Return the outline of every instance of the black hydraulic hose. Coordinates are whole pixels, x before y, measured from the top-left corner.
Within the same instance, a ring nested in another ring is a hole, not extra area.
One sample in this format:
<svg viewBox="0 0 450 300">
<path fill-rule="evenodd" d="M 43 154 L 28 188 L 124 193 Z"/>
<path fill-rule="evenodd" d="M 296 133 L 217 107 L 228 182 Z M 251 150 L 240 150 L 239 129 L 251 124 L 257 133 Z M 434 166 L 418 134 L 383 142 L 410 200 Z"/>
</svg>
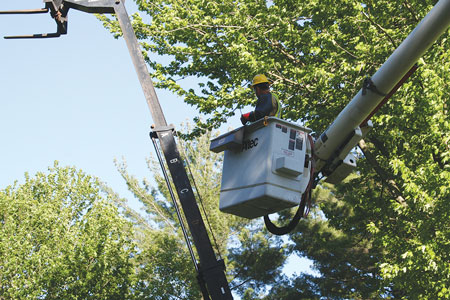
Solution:
<svg viewBox="0 0 450 300">
<path fill-rule="evenodd" d="M 220 259 L 222 259 L 222 257 L 220 249 L 218 245 L 217 240 L 212 229 L 211 223 L 210 223 L 208 215 L 204 206 L 202 198 L 200 194 L 200 191 L 197 185 L 194 177 L 190 167 L 190 163 L 187 156 L 186 152 L 183 147 L 181 148 L 185 157 L 187 163 L 186 164 L 192 181 L 194 185 L 195 189 L 197 195 L 203 212 L 209 229 L 212 237 Z"/>
<path fill-rule="evenodd" d="M 270 220 L 268 215 L 265 215 L 264 218 L 265 225 L 268 231 L 273 234 L 278 235 L 283 235 L 288 233 L 292 231 L 298 224 L 301 218 L 304 214 L 306 203 L 307 195 L 310 191 L 309 192 L 305 192 L 302 196 L 302 198 L 299 207 L 296 212 L 292 220 L 287 225 L 282 227 L 278 227 L 274 224 Z"/>
<path fill-rule="evenodd" d="M 157 144 L 155 140 L 155 138 L 151 137 L 161 168 L 164 177 L 170 194 L 175 208 L 178 219 L 180 223 L 181 227 L 187 246 L 192 260 L 197 272 L 199 272 L 199 268 L 195 256 L 194 252 L 190 243 L 186 228 L 183 221 L 179 207 L 177 202 L 167 174 L 165 166 L 163 162 L 162 157 Z"/>
</svg>

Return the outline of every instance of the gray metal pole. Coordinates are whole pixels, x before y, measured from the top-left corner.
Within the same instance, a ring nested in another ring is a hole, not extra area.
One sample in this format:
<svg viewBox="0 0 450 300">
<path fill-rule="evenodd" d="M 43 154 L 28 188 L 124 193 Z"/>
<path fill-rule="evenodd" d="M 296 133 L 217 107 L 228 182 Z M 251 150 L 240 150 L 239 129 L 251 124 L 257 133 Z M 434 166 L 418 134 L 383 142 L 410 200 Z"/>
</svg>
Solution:
<svg viewBox="0 0 450 300">
<path fill-rule="evenodd" d="M 118 19 L 128 48 L 137 74 L 140 82 L 149 108 L 156 127 L 168 126 L 166 121 L 157 96 L 143 56 L 129 18 L 128 14 L 124 5 L 124 0 L 116 0 L 114 7 L 115 13 Z"/>
<path fill-rule="evenodd" d="M 433 43 L 446 31 L 450 24 L 450 0 L 441 0 L 435 6 L 424 18 L 418 25 L 371 78 L 378 90 L 386 95 L 408 71 Z M 320 160 L 325 161 L 330 158 L 337 149 L 351 133 L 378 105 L 383 100 L 384 96 L 369 90 L 363 95 L 362 88 L 315 143 L 315 153 Z"/>
<path fill-rule="evenodd" d="M 204 297 L 211 297 L 211 300 L 233 300 L 232 294 L 226 277 L 224 261 L 218 261 L 215 254 L 206 229 L 191 186 L 174 138 L 172 130 L 168 127 L 147 68 L 136 37 L 124 5 L 123 0 L 116 0 L 114 8 L 115 12 L 118 19 L 134 65 L 145 95 L 146 100 L 155 124 L 155 134 L 158 138 L 170 172 L 192 236 L 200 261 L 200 265 L 198 270 L 199 276 L 198 276 L 200 287 Z"/>
</svg>

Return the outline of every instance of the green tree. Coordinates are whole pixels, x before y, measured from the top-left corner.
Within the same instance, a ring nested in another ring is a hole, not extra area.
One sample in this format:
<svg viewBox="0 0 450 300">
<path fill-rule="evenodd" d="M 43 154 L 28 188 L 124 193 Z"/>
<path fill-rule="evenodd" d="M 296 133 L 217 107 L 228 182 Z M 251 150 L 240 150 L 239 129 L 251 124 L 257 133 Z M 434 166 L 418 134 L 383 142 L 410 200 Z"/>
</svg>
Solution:
<svg viewBox="0 0 450 300">
<path fill-rule="evenodd" d="M 33 178 L 26 174 L 25 183 L 21 184 L 16 183 L 0 191 L 0 299 L 129 299 L 135 273 L 131 259 L 135 252 L 135 246 L 129 233 L 130 223 L 120 216 L 117 209 L 105 195 L 100 192 L 99 183 L 96 179 L 72 168 L 59 167 L 57 163 L 49 170 L 48 174 L 38 173 Z"/>
<path fill-rule="evenodd" d="M 146 23 L 141 16 L 135 14 L 133 24 L 144 49 L 157 87 L 168 89 L 183 97 L 186 102 L 197 107 L 199 112 L 212 116 L 204 122 L 198 119 L 196 133 L 218 125 L 235 114 L 237 109 L 252 102 L 252 96 L 247 84 L 254 74 L 264 72 L 275 81 L 273 86 L 281 97 L 287 119 L 302 121 L 319 133 L 325 129 L 360 88 L 364 76 L 373 74 L 392 52 L 433 6 L 437 1 L 408 0 L 400 2 L 384 0 L 374 1 L 239 1 L 161 0 L 151 1 L 135 0 L 142 12 L 150 16 L 150 23 Z M 448 116 L 449 98 L 450 40 L 446 32 L 419 61 L 419 70 L 373 118 L 375 129 L 359 144 L 363 155 L 357 175 L 335 188 L 324 186 L 317 201 L 317 213 L 298 227 L 299 231 L 289 236 L 295 245 L 292 250 L 313 259 L 321 274 L 320 278 L 304 277 L 304 281 L 293 278 L 284 280 L 276 287 L 286 295 L 300 293 L 306 282 L 317 296 L 336 298 L 364 298 L 391 297 L 399 299 L 441 299 L 450 297 L 450 276 L 448 242 L 450 238 L 449 199 L 450 122 Z M 104 19 L 105 24 L 117 37 L 121 34 L 116 21 Z M 198 87 L 187 86 L 182 79 L 197 76 Z M 172 60 L 166 64 L 158 63 L 158 55 L 168 56 Z"/>
<path fill-rule="evenodd" d="M 269 285 L 273 285 L 281 275 L 281 271 L 287 256 L 287 248 L 279 237 L 274 237 L 264 230 L 262 221 L 252 221 L 221 213 L 218 208 L 221 176 L 222 156 L 209 151 L 209 142 L 213 135 L 209 133 L 188 141 L 178 139 L 181 153 L 185 160 L 197 198 L 204 220 L 207 220 L 212 231 L 210 237 L 216 251 L 225 261 L 229 282 L 233 291 L 241 295 L 251 293 L 260 299 L 267 291 Z M 143 205 L 145 216 L 128 207 L 126 202 L 116 195 L 116 201 L 135 224 L 136 242 L 140 253 L 136 259 L 139 267 L 138 280 L 135 290 L 138 299 L 199 299 L 201 296 L 196 277 L 196 272 L 185 241 L 167 185 L 161 173 L 159 162 L 153 158 L 147 161 L 155 186 L 148 179 L 139 180 L 128 173 L 125 160 L 117 164 L 118 169 L 133 194 Z"/>
</svg>

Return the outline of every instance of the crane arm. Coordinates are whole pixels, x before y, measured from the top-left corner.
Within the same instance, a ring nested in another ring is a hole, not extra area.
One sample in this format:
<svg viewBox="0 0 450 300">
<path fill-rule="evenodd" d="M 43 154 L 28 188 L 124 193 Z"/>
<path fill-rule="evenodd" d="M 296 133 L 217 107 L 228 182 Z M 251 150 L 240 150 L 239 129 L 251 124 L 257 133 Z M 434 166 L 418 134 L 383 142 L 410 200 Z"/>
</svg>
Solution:
<svg viewBox="0 0 450 300">
<path fill-rule="evenodd" d="M 440 0 L 418 25 L 400 45 L 372 77 L 368 78 L 364 86 L 341 112 L 328 128 L 324 131 L 316 141 L 314 146 L 317 162 L 316 171 L 326 170 L 329 176 L 339 168 L 339 161 L 344 160 L 351 148 L 355 146 L 371 125 L 368 121 L 368 117 L 372 115 L 390 92 L 394 91 L 397 84 L 414 69 L 414 65 L 417 61 L 427 50 L 448 28 L 450 24 L 450 0 Z"/>
</svg>

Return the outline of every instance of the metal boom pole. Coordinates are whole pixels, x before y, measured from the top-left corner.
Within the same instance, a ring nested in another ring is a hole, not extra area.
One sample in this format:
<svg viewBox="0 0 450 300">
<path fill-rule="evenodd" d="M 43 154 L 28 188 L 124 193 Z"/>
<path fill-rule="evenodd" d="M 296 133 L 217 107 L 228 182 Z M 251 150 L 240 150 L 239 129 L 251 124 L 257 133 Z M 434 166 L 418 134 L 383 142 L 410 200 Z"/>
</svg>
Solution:
<svg viewBox="0 0 450 300">
<path fill-rule="evenodd" d="M 232 299 L 231 292 L 224 272 L 225 267 L 222 261 L 218 261 L 216 257 L 203 220 L 199 209 L 187 174 L 185 169 L 173 135 L 173 127 L 168 127 L 142 54 L 128 15 L 125 8 L 123 1 L 115 1 L 114 9 L 117 16 L 134 65 L 153 119 L 155 123 L 154 132 L 157 136 L 168 166 L 180 201 L 199 257 L 200 263 L 199 274 L 203 279 L 210 294 L 212 300 L 227 299 Z"/>
<path fill-rule="evenodd" d="M 427 50 L 448 28 L 450 24 L 450 0 L 440 0 L 392 54 L 371 78 L 371 83 L 378 91 L 361 89 L 354 97 L 351 101 L 339 114 L 333 122 L 322 134 L 315 144 L 315 153 L 318 159 L 318 170 L 331 158 L 335 155 L 345 138 L 350 135 L 356 127 L 367 121 L 367 117 L 374 111 L 384 98 L 413 66 L 416 62 Z"/>
</svg>

